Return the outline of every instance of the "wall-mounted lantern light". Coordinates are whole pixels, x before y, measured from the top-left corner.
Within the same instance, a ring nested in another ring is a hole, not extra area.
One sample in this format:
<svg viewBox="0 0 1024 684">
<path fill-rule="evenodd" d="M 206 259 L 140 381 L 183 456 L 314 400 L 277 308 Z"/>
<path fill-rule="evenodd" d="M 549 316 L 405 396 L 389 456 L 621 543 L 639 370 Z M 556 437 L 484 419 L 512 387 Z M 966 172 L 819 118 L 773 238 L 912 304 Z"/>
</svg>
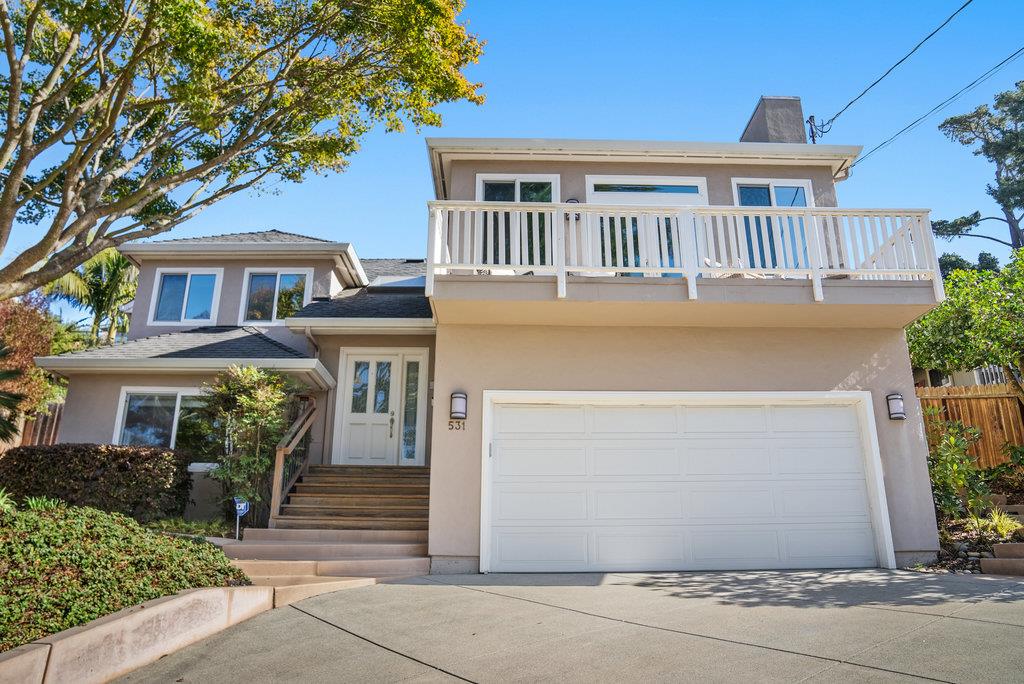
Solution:
<svg viewBox="0 0 1024 684">
<path fill-rule="evenodd" d="M 467 416 L 467 393 L 458 391 L 451 394 L 450 415 L 450 420 L 465 420 Z"/>
<path fill-rule="evenodd" d="M 906 416 L 904 402 L 902 394 L 898 393 L 891 393 L 886 396 L 888 408 L 889 416 L 891 420 L 906 420 Z"/>
</svg>

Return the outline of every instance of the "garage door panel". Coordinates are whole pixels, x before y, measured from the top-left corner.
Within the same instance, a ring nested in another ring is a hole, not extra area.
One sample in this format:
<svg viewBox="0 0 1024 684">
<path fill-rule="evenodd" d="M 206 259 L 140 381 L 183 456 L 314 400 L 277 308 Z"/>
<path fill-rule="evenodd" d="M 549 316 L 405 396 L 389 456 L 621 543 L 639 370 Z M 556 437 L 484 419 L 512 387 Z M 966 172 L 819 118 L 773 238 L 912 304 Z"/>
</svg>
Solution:
<svg viewBox="0 0 1024 684">
<path fill-rule="evenodd" d="M 661 569 L 678 567 L 687 561 L 685 535 L 680 532 L 667 532 L 663 530 L 630 530 L 628 534 L 612 531 L 597 531 L 594 535 L 595 539 L 594 546 L 595 552 L 594 563 L 597 567 L 639 569 L 649 567 Z"/>
<path fill-rule="evenodd" d="M 495 422 L 495 433 L 497 437 L 521 435 L 553 434 L 583 434 L 586 430 L 586 413 L 583 406 L 516 405 L 503 407 L 497 414 Z"/>
<path fill-rule="evenodd" d="M 747 448 L 726 447 L 726 448 L 687 443 L 684 449 L 683 457 L 685 472 L 689 475 L 726 475 L 730 477 L 767 475 L 772 472 L 771 454 L 763 446 L 758 447 L 753 445 Z"/>
<path fill-rule="evenodd" d="M 495 496 L 495 517 L 497 521 L 567 521 L 571 520 L 584 521 L 588 520 L 588 506 L 589 496 L 587 491 L 558 488 L 540 490 L 532 489 L 498 490 Z"/>
<path fill-rule="evenodd" d="M 504 419 L 505 405 L 495 407 L 495 424 L 503 424 L 504 436 L 492 442 L 489 569 L 496 571 L 580 571 L 859 567 L 876 565 L 875 536 L 856 409 L 851 406 L 781 406 L 768 403 L 756 406 L 693 406 L 682 404 L 662 407 L 591 405 L 568 406 L 516 405 L 512 421 Z M 566 429 L 554 424 L 564 418 L 570 422 Z M 574 435 L 582 416 L 583 433 Z"/>
<path fill-rule="evenodd" d="M 625 443 L 620 446 L 603 447 L 595 446 L 591 448 L 592 458 L 592 473 L 597 476 L 678 476 L 682 473 L 681 460 L 675 444 L 669 443 L 662 447 L 651 447 Z"/>
<path fill-rule="evenodd" d="M 859 477 L 863 475 L 863 459 L 860 447 L 852 444 L 834 444 L 826 442 L 813 446 L 795 446 L 783 443 L 775 446 L 773 457 L 776 472 L 783 475 L 851 475 Z"/>
<path fill-rule="evenodd" d="M 627 406 L 598 406 L 592 408 L 592 433 L 596 435 L 612 435 L 637 434 L 648 436 L 655 434 L 674 434 L 678 432 L 677 407 Z"/>
<path fill-rule="evenodd" d="M 837 405 L 833 406 L 773 406 L 770 411 L 772 431 L 777 433 L 784 432 L 822 432 L 834 434 L 843 432 L 850 433 L 855 433 L 859 430 L 857 415 L 849 406 Z"/>
<path fill-rule="evenodd" d="M 495 449 L 498 475 L 502 477 L 551 477 L 586 476 L 588 472 L 586 448 L 579 446 L 544 446 L 541 442 L 531 444 L 498 444 Z"/>
<path fill-rule="evenodd" d="M 688 518 L 694 522 L 721 521 L 725 522 L 745 518 L 761 519 L 772 516 L 775 511 L 773 494 L 770 488 L 743 487 L 735 485 L 727 488 L 713 489 L 693 489 L 686 498 Z"/>
<path fill-rule="evenodd" d="M 728 406 L 713 406 L 701 407 L 689 406 L 684 409 L 684 431 L 688 434 L 715 433 L 740 433 L 767 432 L 767 421 L 766 408 L 761 406 L 746 407 Z"/>
<path fill-rule="evenodd" d="M 594 508 L 594 519 L 601 520 L 646 519 L 665 521 L 681 521 L 683 517 L 683 505 L 682 496 L 678 488 L 664 490 L 597 490 L 593 492 Z"/>
</svg>

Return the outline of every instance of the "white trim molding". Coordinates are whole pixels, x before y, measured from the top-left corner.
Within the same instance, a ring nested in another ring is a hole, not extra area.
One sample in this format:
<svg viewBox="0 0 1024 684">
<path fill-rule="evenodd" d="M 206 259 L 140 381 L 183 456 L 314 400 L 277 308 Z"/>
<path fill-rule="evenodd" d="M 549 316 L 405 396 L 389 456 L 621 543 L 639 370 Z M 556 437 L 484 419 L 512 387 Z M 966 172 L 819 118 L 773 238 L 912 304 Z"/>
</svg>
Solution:
<svg viewBox="0 0 1024 684">
<path fill-rule="evenodd" d="M 147 321 L 147 326 L 216 326 L 221 293 L 224 278 L 224 268 L 188 267 L 160 267 L 155 270 Z M 156 309 L 162 288 L 162 280 L 164 275 L 186 275 L 186 286 L 182 301 L 179 320 L 174 321 L 167 321 L 155 320 Z M 209 319 L 184 319 L 184 313 L 187 306 L 193 275 L 214 275 L 215 279 Z"/>
<path fill-rule="evenodd" d="M 676 404 L 741 406 L 770 403 L 774 405 L 811 405 L 830 404 L 852 406 L 857 411 L 872 527 L 875 537 L 876 556 L 880 567 L 894 569 L 896 562 L 871 393 L 867 391 L 672 392 L 668 391 L 549 391 L 520 390 L 483 390 L 482 395 L 480 537 L 480 572 L 489 572 L 491 565 L 491 497 L 492 462 L 490 448 L 493 438 L 495 405 L 517 403 L 532 404 L 597 404 L 672 405 Z"/>
<path fill-rule="evenodd" d="M 111 443 L 117 445 L 121 443 L 121 433 L 123 428 L 126 409 L 126 402 L 129 394 L 140 394 L 175 395 L 175 406 L 171 431 L 171 436 L 169 448 L 174 448 L 176 441 L 178 423 L 180 416 L 181 400 L 183 396 L 196 396 L 201 394 L 201 388 L 193 386 L 178 387 L 170 386 L 122 386 L 120 390 L 118 407 L 115 421 L 113 437 Z"/>
<path fill-rule="evenodd" d="M 243 326 L 263 327 L 280 326 L 285 325 L 285 319 L 277 319 L 277 301 L 280 289 L 280 276 L 296 274 L 305 275 L 305 282 L 303 300 L 303 306 L 308 305 L 312 300 L 312 293 L 314 274 L 314 267 L 264 266 L 257 267 L 248 267 L 244 269 L 241 293 L 242 293 L 238 316 L 238 325 Z M 249 320 L 245 317 L 249 294 L 251 275 L 276 275 L 275 288 L 272 307 L 272 318 L 266 321 L 258 320 Z"/>
<path fill-rule="evenodd" d="M 804 188 L 808 208 L 815 208 L 813 184 L 811 179 L 786 178 L 755 178 L 735 177 L 731 179 L 734 206 L 741 206 L 739 202 L 739 185 L 768 186 L 773 208 L 777 206 L 775 202 L 775 191 L 777 186 L 800 187 Z"/>
<path fill-rule="evenodd" d="M 512 173 L 476 173 L 476 201 L 484 201 L 484 181 L 515 181 L 515 202 L 520 202 L 520 183 L 524 181 L 529 182 L 550 182 L 552 186 L 552 197 L 551 202 L 560 202 L 560 174 Z"/>
<path fill-rule="evenodd" d="M 315 334 L 382 334 L 403 335 L 414 334 L 435 335 L 436 326 L 432 318 L 366 318 L 326 317 L 322 318 L 306 317 L 293 317 L 285 319 L 285 324 L 291 331 L 302 332 L 308 330 Z"/>
<path fill-rule="evenodd" d="M 587 204 L 630 205 L 705 206 L 709 203 L 706 177 L 670 176 L 589 174 L 585 176 L 586 200 Z M 595 191 L 594 186 L 599 183 L 608 184 L 637 185 L 690 185 L 698 187 L 698 193 L 689 193 L 671 194 L 615 192 Z M 695 199 L 699 201 L 681 203 L 672 199 Z"/>
</svg>

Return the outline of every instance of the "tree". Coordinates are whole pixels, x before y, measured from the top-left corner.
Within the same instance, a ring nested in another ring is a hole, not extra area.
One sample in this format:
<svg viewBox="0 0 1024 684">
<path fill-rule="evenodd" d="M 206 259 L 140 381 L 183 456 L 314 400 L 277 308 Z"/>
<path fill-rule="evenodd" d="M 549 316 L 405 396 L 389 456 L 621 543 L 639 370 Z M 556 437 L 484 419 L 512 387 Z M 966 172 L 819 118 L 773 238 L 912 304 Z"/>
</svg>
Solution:
<svg viewBox="0 0 1024 684">
<path fill-rule="evenodd" d="M 1021 376 L 1024 372 L 1024 249 L 1018 249 L 1012 254 L 1011 261 L 998 272 L 957 270 L 946 279 L 946 301 L 907 328 L 907 338 L 913 364 L 920 368 L 936 369 L 947 373 L 992 364 L 1001 366 L 1015 395 L 1024 405 L 1024 387 L 1021 383 Z"/>
<path fill-rule="evenodd" d="M 44 410 L 49 402 L 54 399 L 57 391 L 44 371 L 35 365 L 34 358 L 51 353 L 54 330 L 54 320 L 47 310 L 45 298 L 38 295 L 31 295 L 20 299 L 0 302 L 0 345 L 6 348 L 6 353 L 0 360 L 0 369 L 14 372 L 0 380 L 0 390 L 16 394 L 21 397 L 16 409 L 16 413 L 28 413 Z"/>
<path fill-rule="evenodd" d="M 108 249 L 96 255 L 77 268 L 45 286 L 42 291 L 55 299 L 67 302 L 77 307 L 86 309 L 92 313 L 89 342 L 93 345 L 99 344 L 102 323 L 107 322 L 106 344 L 111 344 L 115 341 L 117 332 L 127 330 L 127 319 L 122 309 L 135 298 L 138 272 L 129 260 L 115 249 Z"/>
<path fill-rule="evenodd" d="M 0 389 L 0 442 L 8 442 L 18 435 L 20 429 L 18 418 L 20 413 L 19 409 L 24 399 L 23 395 L 4 389 Z M 23 373 L 22 369 L 0 367 L 0 388 L 13 386 L 17 385 Z M 0 346 L 0 364 L 5 363 L 10 352 L 6 347 Z M 0 488 L 0 493 L 4 492 Z"/>
<path fill-rule="evenodd" d="M 944 279 L 957 270 L 967 270 L 994 271 L 998 270 L 998 258 L 987 252 L 981 252 L 978 257 L 978 263 L 972 263 L 965 258 L 958 254 L 952 253 L 943 253 L 939 258 L 939 265 L 941 274 Z"/>
<path fill-rule="evenodd" d="M 390 131 L 441 123 L 437 105 L 460 100 L 482 102 L 478 84 L 468 81 L 461 71 L 479 58 L 483 45 L 457 21 L 461 0 L 11 0 L 0 0 L 0 21 L 7 64 L 0 72 L 0 180 L 0 252 L 6 248 L 16 221 L 39 226 L 34 242 L 0 268 L 0 301 L 48 284 L 108 248 L 165 232 L 223 198 L 274 180 L 300 182 L 306 174 L 342 170 L 366 132 L 379 123 Z"/>
<path fill-rule="evenodd" d="M 1019 213 L 1024 207 L 1024 115 L 1024 81 L 1015 83 L 1015 89 L 996 94 L 992 109 L 985 103 L 969 113 L 948 118 L 938 127 L 948 138 L 966 146 L 975 146 L 974 154 L 985 158 L 995 165 L 995 183 L 987 185 L 986 190 L 999 206 L 1003 216 L 983 216 L 978 212 L 949 221 L 935 221 L 932 225 L 936 236 L 952 239 L 958 237 L 977 237 L 994 241 L 1016 249 L 1024 247 L 1024 229 L 1021 224 L 1024 213 Z M 997 221 L 1007 225 L 1009 240 L 972 232 L 984 221 Z"/>
</svg>

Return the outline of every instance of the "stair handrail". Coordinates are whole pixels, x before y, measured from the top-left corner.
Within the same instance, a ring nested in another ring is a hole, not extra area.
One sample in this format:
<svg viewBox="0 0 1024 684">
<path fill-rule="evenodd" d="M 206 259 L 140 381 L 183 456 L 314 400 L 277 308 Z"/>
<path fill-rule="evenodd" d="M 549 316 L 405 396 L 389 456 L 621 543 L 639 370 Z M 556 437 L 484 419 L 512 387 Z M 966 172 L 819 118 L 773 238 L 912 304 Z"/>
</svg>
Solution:
<svg viewBox="0 0 1024 684">
<path fill-rule="evenodd" d="M 286 476 L 285 469 L 288 459 L 297 446 L 306 435 L 318 416 L 318 408 L 314 397 L 306 396 L 300 398 L 307 402 L 307 406 L 294 421 L 277 445 L 273 473 L 270 513 L 271 517 L 269 526 L 273 527 L 273 518 L 279 515 L 284 495 L 307 469 L 309 460 L 309 453 L 307 449 L 303 454 L 301 462 L 289 476 L 288 482 L 283 482 Z"/>
</svg>

